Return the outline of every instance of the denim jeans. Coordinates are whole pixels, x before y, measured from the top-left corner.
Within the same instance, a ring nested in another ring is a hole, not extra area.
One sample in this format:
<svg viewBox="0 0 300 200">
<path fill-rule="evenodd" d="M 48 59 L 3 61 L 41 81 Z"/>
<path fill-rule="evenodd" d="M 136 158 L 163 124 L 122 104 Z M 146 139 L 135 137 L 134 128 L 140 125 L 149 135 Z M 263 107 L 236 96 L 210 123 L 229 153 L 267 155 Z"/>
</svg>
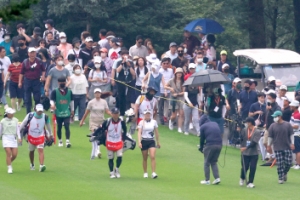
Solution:
<svg viewBox="0 0 300 200">
<path fill-rule="evenodd" d="M 75 111 L 78 107 L 78 113 L 79 113 L 78 117 L 79 121 L 81 120 L 84 114 L 86 107 L 86 94 L 81 94 L 83 95 L 73 95 L 74 103 L 74 109 Z"/>
</svg>

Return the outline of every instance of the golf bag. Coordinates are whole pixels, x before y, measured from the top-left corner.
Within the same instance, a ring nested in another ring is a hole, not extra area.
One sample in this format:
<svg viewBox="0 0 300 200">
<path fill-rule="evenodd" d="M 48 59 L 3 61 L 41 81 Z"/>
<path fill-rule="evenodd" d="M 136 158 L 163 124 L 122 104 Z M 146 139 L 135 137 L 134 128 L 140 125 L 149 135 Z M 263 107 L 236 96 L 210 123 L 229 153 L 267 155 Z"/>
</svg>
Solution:
<svg viewBox="0 0 300 200">
<path fill-rule="evenodd" d="M 236 146 L 241 144 L 241 137 L 240 133 L 243 128 L 245 127 L 242 120 L 241 116 L 237 114 L 233 114 L 231 118 L 232 122 L 230 122 L 229 129 L 229 130 L 232 134 L 232 137 L 228 139 L 230 140 L 232 145 Z"/>
<path fill-rule="evenodd" d="M 136 129 L 136 124 L 137 126 L 136 122 L 133 121 L 133 119 L 135 115 L 134 110 L 131 108 L 129 109 L 125 112 L 126 120 L 126 124 L 130 123 L 130 134 L 133 135 Z"/>
</svg>

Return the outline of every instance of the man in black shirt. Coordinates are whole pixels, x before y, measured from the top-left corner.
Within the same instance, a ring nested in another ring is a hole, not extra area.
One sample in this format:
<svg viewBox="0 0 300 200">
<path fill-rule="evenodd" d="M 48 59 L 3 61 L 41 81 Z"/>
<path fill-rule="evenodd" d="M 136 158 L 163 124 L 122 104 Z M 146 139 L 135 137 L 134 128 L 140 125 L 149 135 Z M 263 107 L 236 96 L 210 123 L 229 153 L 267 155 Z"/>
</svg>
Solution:
<svg viewBox="0 0 300 200">
<path fill-rule="evenodd" d="M 31 36 L 31 40 L 29 44 L 29 47 L 35 47 L 35 48 L 39 47 L 39 40 L 43 38 L 40 37 L 41 33 L 41 29 L 39 27 L 35 27 L 33 31 L 33 35 Z"/>
<path fill-rule="evenodd" d="M 186 69 L 188 65 L 188 61 L 184 56 L 184 48 L 183 46 L 179 46 L 177 49 L 178 55 L 179 56 L 172 61 L 172 66 L 178 68 L 178 67 L 185 68 L 185 72 L 187 69 Z"/>
<path fill-rule="evenodd" d="M 28 58 L 28 48 L 26 44 L 26 40 L 25 37 L 21 36 L 18 39 L 18 47 L 14 50 L 16 50 L 15 53 L 17 53 L 19 56 L 20 62 L 22 62 L 26 59 Z"/>
<path fill-rule="evenodd" d="M 31 41 L 30 37 L 24 32 L 26 32 L 25 30 L 25 26 L 22 24 L 18 24 L 16 28 L 17 28 L 18 35 L 13 37 L 12 40 L 12 41 L 11 45 L 10 50 L 12 53 L 16 53 L 16 49 L 19 48 L 18 43 L 19 37 L 21 37 L 25 38 L 25 43 L 27 43 Z"/>
<path fill-rule="evenodd" d="M 292 102 L 286 97 L 281 97 L 281 98 L 283 101 L 282 115 L 282 119 L 287 122 L 290 122 L 293 111 L 291 110 L 289 104 Z"/>
<path fill-rule="evenodd" d="M 89 60 L 91 60 L 93 57 L 92 53 L 93 49 L 92 50 L 93 41 L 92 37 L 87 37 L 85 40 L 86 47 L 81 49 L 79 53 L 79 59 L 83 60 L 82 61 L 82 68 L 83 66 L 85 70 L 85 72 L 88 67 L 86 66 Z"/>
</svg>

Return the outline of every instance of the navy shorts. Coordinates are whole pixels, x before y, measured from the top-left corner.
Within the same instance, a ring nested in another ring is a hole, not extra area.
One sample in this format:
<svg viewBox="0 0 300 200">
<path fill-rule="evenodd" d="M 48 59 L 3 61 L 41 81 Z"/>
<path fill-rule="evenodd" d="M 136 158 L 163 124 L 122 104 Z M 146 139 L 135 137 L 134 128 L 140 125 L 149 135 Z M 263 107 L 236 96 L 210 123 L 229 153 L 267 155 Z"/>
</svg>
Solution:
<svg viewBox="0 0 300 200">
<path fill-rule="evenodd" d="M 293 152 L 294 153 L 299 153 L 300 151 L 300 136 L 294 136 L 294 144 L 295 148 Z"/>
<path fill-rule="evenodd" d="M 24 95 L 24 92 L 23 87 L 21 88 L 18 87 L 18 83 L 11 81 L 10 80 L 9 87 L 10 98 L 15 98 L 22 99 Z"/>
<path fill-rule="evenodd" d="M 155 141 L 153 140 L 142 140 L 141 143 L 142 145 L 142 149 L 140 150 L 144 151 L 147 150 L 151 148 L 155 148 L 156 146 Z"/>
</svg>

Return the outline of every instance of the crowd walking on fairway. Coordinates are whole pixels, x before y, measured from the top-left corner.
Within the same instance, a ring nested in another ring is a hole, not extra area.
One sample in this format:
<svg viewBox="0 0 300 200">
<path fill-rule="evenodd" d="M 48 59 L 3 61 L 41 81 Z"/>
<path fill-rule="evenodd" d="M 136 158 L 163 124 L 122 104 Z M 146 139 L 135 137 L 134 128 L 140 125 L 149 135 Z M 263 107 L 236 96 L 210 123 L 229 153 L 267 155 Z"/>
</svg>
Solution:
<svg viewBox="0 0 300 200">
<path fill-rule="evenodd" d="M 6 155 L 7 173 L 13 173 L 12 164 L 18 154 L 18 146 L 28 142 L 30 170 L 35 170 L 34 154 L 36 149 L 39 157 L 39 172 L 45 172 L 44 147 L 55 144 L 56 148 L 76 149 L 76 143 L 71 143 L 72 135 L 70 127 L 81 127 L 81 131 L 89 134 L 92 149 L 90 159 L 103 158 L 99 145 L 104 145 L 106 149 L 110 178 L 121 178 L 120 168 L 122 163 L 130 153 L 124 155 L 125 150 L 137 147 L 141 149 L 142 157 L 141 163 L 144 173 L 141 177 L 148 178 L 148 156 L 151 164 L 151 178 L 156 179 L 160 170 L 156 166 L 156 153 L 164 154 L 164 145 L 160 140 L 159 126 L 166 126 L 175 134 L 180 134 L 185 137 L 194 134 L 200 137 L 198 150 L 204 154 L 204 175 L 201 184 L 211 185 L 210 168 L 214 177 L 212 184 L 216 185 L 222 183 L 217 163 L 224 143 L 240 148 L 241 164 L 241 172 L 236 174 L 237 185 L 255 188 L 254 181 L 260 154 L 266 166 L 277 164 L 278 184 L 286 183 L 289 170 L 300 170 L 300 116 L 299 112 L 300 90 L 300 80 L 298 80 L 293 99 L 287 95 L 289 88 L 273 76 L 268 76 L 267 85 L 262 91 L 258 91 L 258 81 L 251 79 L 242 80 L 238 71 L 229 61 L 227 52 L 224 48 L 218 55 L 214 44 L 217 40 L 213 34 L 199 33 L 199 39 L 188 30 L 183 31 L 183 41 L 171 42 L 159 58 L 151 38 L 145 38 L 141 35 L 135 36 L 135 43 L 129 48 L 125 48 L 123 39 L 113 32 L 103 29 L 99 30 L 99 39 L 93 38 L 91 33 L 83 31 L 80 37 L 69 38 L 63 30 L 56 30 L 53 19 L 46 19 L 45 24 L 46 29 L 43 35 L 41 27 L 35 27 L 31 36 L 26 34 L 26 25 L 19 23 L 16 28 L 19 34 L 13 37 L 11 33 L 4 29 L 3 40 L 10 47 L 0 45 L 0 88 L 1 100 L 5 113 L 0 123 L 0 136 Z M 25 108 L 27 115 L 22 119 L 18 119 L 13 115 Z M 227 81 L 211 81 L 212 74 Z M 224 127 L 228 127 L 228 139 L 224 135 Z M 10 98 L 10 104 L 5 100 L 8 94 Z M 84 124 L 88 116 L 88 129 Z M 49 110 L 52 114 L 45 114 Z"/>
</svg>

